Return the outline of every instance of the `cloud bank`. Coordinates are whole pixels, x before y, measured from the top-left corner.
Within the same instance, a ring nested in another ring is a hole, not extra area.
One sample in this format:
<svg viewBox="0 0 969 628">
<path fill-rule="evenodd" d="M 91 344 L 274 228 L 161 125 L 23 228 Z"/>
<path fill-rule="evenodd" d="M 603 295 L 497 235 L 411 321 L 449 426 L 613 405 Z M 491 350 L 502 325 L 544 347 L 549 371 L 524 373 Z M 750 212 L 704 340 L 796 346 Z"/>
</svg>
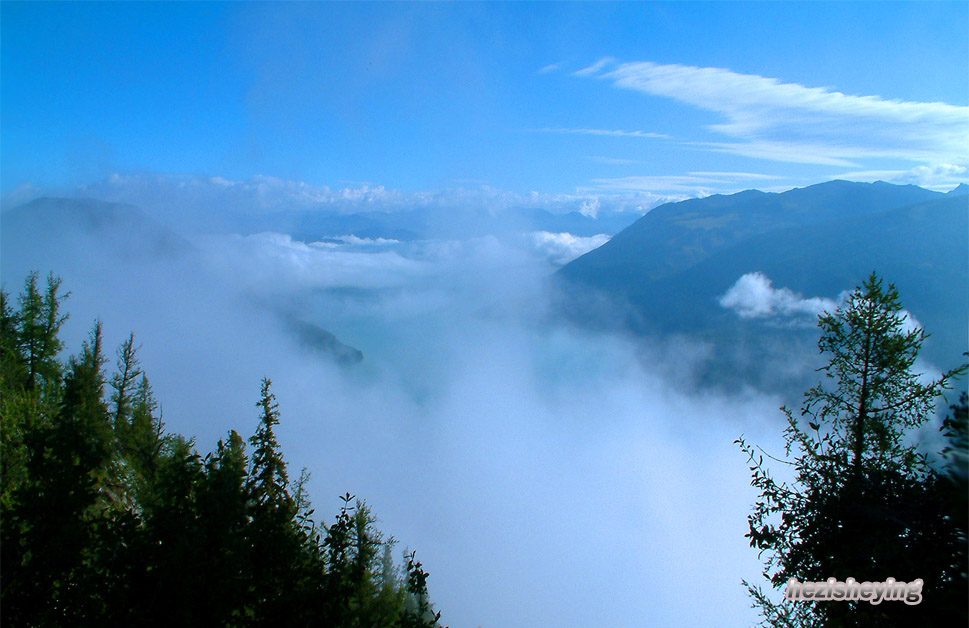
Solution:
<svg viewBox="0 0 969 628">
<path fill-rule="evenodd" d="M 155 218 L 168 225 L 222 231 L 240 228 L 239 218 L 244 217 L 251 223 L 284 212 L 313 212 L 329 215 L 345 215 L 365 213 L 397 213 L 420 210 L 445 218 L 460 211 L 500 216 L 516 210 L 543 210 L 556 215 L 587 211 L 588 206 L 595 205 L 600 213 L 640 215 L 663 203 L 684 198 L 683 194 L 667 195 L 638 190 L 622 194 L 579 190 L 572 194 L 530 192 L 522 194 L 484 185 L 474 188 L 458 187 L 424 191 L 405 191 L 367 183 L 356 184 L 339 189 L 261 175 L 242 181 L 196 175 L 146 174 L 114 174 L 106 179 L 68 189 L 46 190 L 28 184 L 22 185 L 3 199 L 3 208 L 7 209 L 45 195 L 88 198 L 135 205 L 152 213 Z"/>
<path fill-rule="evenodd" d="M 60 234 L 72 240 L 13 244 L 4 224 L 3 271 L 5 288 L 16 291 L 28 269 L 55 270 L 72 292 L 64 338 L 75 351 L 96 316 L 104 320 L 107 347 L 116 346 L 133 329 L 170 429 L 192 436 L 205 451 L 231 428 L 250 434 L 258 417 L 254 405 L 261 376 L 271 376 L 283 413 L 278 435 L 293 470 L 306 466 L 314 473 L 310 488 L 318 514 L 336 512 L 336 496 L 348 490 L 370 501 L 382 529 L 416 551 L 430 573 L 431 596 L 453 628 L 568 625 L 706 625 L 754 621 L 740 578 L 755 578 L 761 567 L 743 535 L 753 493 L 745 460 L 731 442 L 741 431 L 768 448 L 780 435 L 779 399 L 751 391 L 727 393 L 698 389 L 672 374 L 692 371 L 702 350 L 640 342 L 618 334 L 578 330 L 549 318 L 544 281 L 556 256 L 568 257 L 602 240 L 552 232 L 411 243 L 345 238 L 307 244 L 282 233 L 187 234 L 192 246 L 169 255 L 120 258 L 106 238 L 135 239 L 143 236 L 115 230 Z M 278 309 L 328 330 L 365 354 L 363 363 L 347 370 L 305 351 L 277 320 Z"/>
<path fill-rule="evenodd" d="M 856 181 L 875 181 L 879 180 L 901 185 L 910 184 L 936 191 L 947 192 L 963 183 L 969 184 L 969 167 L 950 164 L 919 165 L 908 170 L 889 170 L 855 171 L 832 175 L 831 179 L 844 179 Z"/>
</svg>

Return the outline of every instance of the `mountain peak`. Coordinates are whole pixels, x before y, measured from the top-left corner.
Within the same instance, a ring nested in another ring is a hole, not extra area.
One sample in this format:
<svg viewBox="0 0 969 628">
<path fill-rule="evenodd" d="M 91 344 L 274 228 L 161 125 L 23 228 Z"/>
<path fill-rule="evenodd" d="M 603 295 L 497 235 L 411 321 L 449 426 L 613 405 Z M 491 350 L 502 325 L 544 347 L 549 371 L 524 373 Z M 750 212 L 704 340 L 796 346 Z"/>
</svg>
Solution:
<svg viewBox="0 0 969 628">
<path fill-rule="evenodd" d="M 965 183 L 960 183 L 957 187 L 949 191 L 946 195 L 953 196 L 958 196 L 969 195 L 969 186 Z"/>
</svg>

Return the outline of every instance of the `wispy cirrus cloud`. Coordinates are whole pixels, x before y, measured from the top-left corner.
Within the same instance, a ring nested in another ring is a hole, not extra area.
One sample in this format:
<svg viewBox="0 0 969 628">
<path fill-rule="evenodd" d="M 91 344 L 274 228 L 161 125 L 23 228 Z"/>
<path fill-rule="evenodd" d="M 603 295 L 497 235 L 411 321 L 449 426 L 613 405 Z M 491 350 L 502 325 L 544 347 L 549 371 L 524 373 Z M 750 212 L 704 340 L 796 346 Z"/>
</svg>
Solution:
<svg viewBox="0 0 969 628">
<path fill-rule="evenodd" d="M 723 115 L 724 122 L 707 126 L 710 131 L 728 137 L 728 141 L 694 142 L 705 149 L 774 161 L 857 167 L 859 161 L 872 158 L 891 158 L 923 163 L 969 163 L 969 108 L 936 102 L 909 102 L 873 96 L 850 95 L 824 87 L 811 87 L 756 75 L 738 73 L 728 69 L 645 62 L 618 63 L 609 59 L 604 59 L 573 74 L 610 81 L 616 87 L 668 98 Z"/>
<path fill-rule="evenodd" d="M 617 158 L 602 156 L 589 156 L 589 160 L 597 163 L 609 165 L 620 165 L 624 166 L 629 165 L 641 165 L 645 163 L 644 161 L 622 158 Z"/>
<path fill-rule="evenodd" d="M 699 171 L 688 172 L 687 175 L 698 177 L 708 177 L 714 180 L 722 182 L 726 180 L 777 180 L 783 177 L 775 175 L 761 173 L 739 172 L 721 172 Z"/>
<path fill-rule="evenodd" d="M 561 134 L 570 134 L 591 135 L 621 137 L 631 137 L 661 139 L 671 139 L 671 136 L 665 134 L 635 130 L 623 130 L 584 128 L 542 128 L 533 130 L 537 132 Z"/>
<path fill-rule="evenodd" d="M 618 193 L 649 192 L 655 193 L 663 192 L 693 196 L 703 196 L 715 193 L 733 192 L 755 186 L 762 187 L 762 182 L 779 181 L 784 177 L 760 173 L 732 172 L 701 172 L 697 171 L 679 175 L 652 175 L 594 179 L 589 190 Z"/>
<path fill-rule="evenodd" d="M 606 57 L 599 60 L 595 63 L 587 67 L 574 72 L 573 76 L 592 76 L 596 74 L 601 70 L 611 64 L 616 60 L 611 57 Z"/>
</svg>

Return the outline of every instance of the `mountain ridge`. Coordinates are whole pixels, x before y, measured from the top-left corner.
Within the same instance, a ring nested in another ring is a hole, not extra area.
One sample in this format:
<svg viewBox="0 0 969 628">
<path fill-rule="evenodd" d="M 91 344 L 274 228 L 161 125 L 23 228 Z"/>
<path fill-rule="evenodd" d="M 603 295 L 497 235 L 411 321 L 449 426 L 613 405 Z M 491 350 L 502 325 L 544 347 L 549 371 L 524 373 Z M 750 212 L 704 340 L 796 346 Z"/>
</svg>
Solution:
<svg viewBox="0 0 969 628">
<path fill-rule="evenodd" d="M 639 270 L 637 280 L 652 281 L 679 272 L 701 261 L 717 250 L 740 242 L 747 238 L 782 227 L 822 222 L 842 212 L 856 214 L 873 212 L 943 197 L 943 194 L 914 186 L 895 186 L 883 182 L 861 183 L 836 180 L 780 193 L 771 193 L 749 190 L 730 195 L 717 195 L 661 205 L 618 233 L 606 244 L 578 258 L 558 271 L 560 275 L 570 280 L 581 280 L 585 277 L 632 265 Z"/>
<path fill-rule="evenodd" d="M 967 348 L 969 285 L 969 205 L 962 194 L 933 192 L 912 186 L 831 182 L 786 193 L 785 204 L 764 193 L 741 193 L 708 201 L 704 198 L 660 207 L 662 221 L 643 219 L 584 257 L 601 258 L 591 265 L 581 257 L 562 268 L 556 276 L 569 304 L 570 316 L 586 323 L 604 324 L 596 318 L 613 311 L 600 302 L 620 306 L 623 316 L 611 322 L 645 334 L 689 334 L 723 346 L 741 337 L 777 335 L 767 330 L 776 320 L 742 320 L 717 301 L 743 274 L 760 273 L 772 280 L 776 289 L 786 288 L 805 297 L 833 298 L 859 284 L 872 270 L 898 287 L 903 303 L 932 335 L 926 342 L 926 355 L 940 364 L 952 365 Z M 672 222 L 664 213 L 691 221 L 708 220 L 732 213 L 755 224 L 738 227 L 721 222 L 688 240 L 685 230 L 665 228 Z M 766 228 L 758 224 L 771 209 L 781 211 L 799 197 L 811 200 Z M 807 210 L 828 198 L 829 207 L 813 213 Z M 671 263 L 655 259 L 663 253 L 680 256 Z M 802 335 L 808 338 L 815 333 L 808 322 Z M 753 212 L 744 213 L 745 203 L 759 204 Z M 663 242 L 671 233 L 679 238 Z M 792 338 L 801 332 L 786 331 Z M 623 246 L 609 246 L 618 240 Z"/>
</svg>

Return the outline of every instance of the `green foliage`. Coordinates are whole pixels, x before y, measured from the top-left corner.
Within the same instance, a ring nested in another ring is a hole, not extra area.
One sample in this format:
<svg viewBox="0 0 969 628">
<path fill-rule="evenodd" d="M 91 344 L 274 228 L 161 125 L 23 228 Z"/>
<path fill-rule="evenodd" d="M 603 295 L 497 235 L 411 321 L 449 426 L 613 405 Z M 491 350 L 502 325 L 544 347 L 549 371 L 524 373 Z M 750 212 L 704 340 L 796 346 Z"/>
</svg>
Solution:
<svg viewBox="0 0 969 628">
<path fill-rule="evenodd" d="M 969 587 L 969 530 L 969 508 L 966 503 L 969 495 L 969 395 L 963 390 L 957 403 L 950 406 L 951 414 L 944 421 L 941 429 L 949 442 L 942 452 L 947 462 L 944 479 L 942 483 L 947 509 L 958 532 L 957 552 L 953 556 L 952 572 L 959 574 L 955 581 L 961 580 L 963 592 Z"/>
<path fill-rule="evenodd" d="M 931 417 L 939 397 L 966 366 L 947 372 L 931 382 L 912 370 L 925 333 L 906 322 L 895 286 L 884 287 L 874 273 L 834 312 L 819 316 L 820 350 L 830 358 L 821 370 L 826 380 L 806 392 L 799 418 L 786 407 L 786 460 L 777 460 L 794 468 L 792 483 L 775 481 L 761 454 L 741 437 L 738 442 L 751 461 L 752 483 L 761 493 L 749 518 L 749 540 L 765 559 L 764 576 L 774 588 L 783 587 L 790 578 L 812 582 L 853 577 L 858 581 L 924 580 L 924 602 L 918 606 L 886 602 L 876 606 L 865 602 L 775 602 L 760 587 L 747 585 L 754 601 L 764 615 L 764 625 L 829 626 L 932 625 L 966 612 L 965 562 L 952 558 L 964 552 L 965 526 L 953 513 L 966 508 L 966 499 L 952 500 L 949 480 L 932 467 L 908 436 Z"/>
<path fill-rule="evenodd" d="M 416 554 L 412 552 L 405 556 L 407 560 L 407 584 L 406 588 L 409 602 L 406 615 L 402 624 L 403 628 L 430 628 L 437 625 L 441 612 L 434 612 L 433 608 L 428 599 L 427 580 L 429 575 L 423 568 L 422 564 L 416 560 Z"/>
<path fill-rule="evenodd" d="M 234 430 L 208 455 L 199 454 L 193 441 L 166 432 L 148 379 L 139 363 L 133 334 L 118 349 L 115 373 L 106 375 L 100 323 L 96 322 L 80 353 L 61 362 L 58 332 L 66 317 L 60 314 L 59 280 L 49 276 L 46 292 L 39 291 L 36 275 L 30 275 L 15 310 L 7 294 L 0 290 L 0 509 L 0 608 L 5 624 L 20 626 L 76 625 L 81 626 L 321 626 L 337 628 L 436 626 L 440 615 L 431 612 L 427 599 L 426 572 L 407 555 L 407 580 L 401 578 L 392 558 L 395 539 L 384 540 L 367 505 L 347 494 L 336 520 L 329 527 L 315 521 L 306 489 L 307 471 L 292 483 L 274 429 L 279 423 L 279 410 L 268 379 L 263 381 L 259 403 L 259 425 L 248 443 Z"/>
<path fill-rule="evenodd" d="M 941 451 L 948 463 L 948 474 L 952 483 L 959 488 L 966 489 L 969 482 L 969 396 L 966 392 L 962 392 L 957 403 L 950 406 L 951 414 L 944 421 L 941 429 L 948 440 L 948 445 Z"/>
</svg>

